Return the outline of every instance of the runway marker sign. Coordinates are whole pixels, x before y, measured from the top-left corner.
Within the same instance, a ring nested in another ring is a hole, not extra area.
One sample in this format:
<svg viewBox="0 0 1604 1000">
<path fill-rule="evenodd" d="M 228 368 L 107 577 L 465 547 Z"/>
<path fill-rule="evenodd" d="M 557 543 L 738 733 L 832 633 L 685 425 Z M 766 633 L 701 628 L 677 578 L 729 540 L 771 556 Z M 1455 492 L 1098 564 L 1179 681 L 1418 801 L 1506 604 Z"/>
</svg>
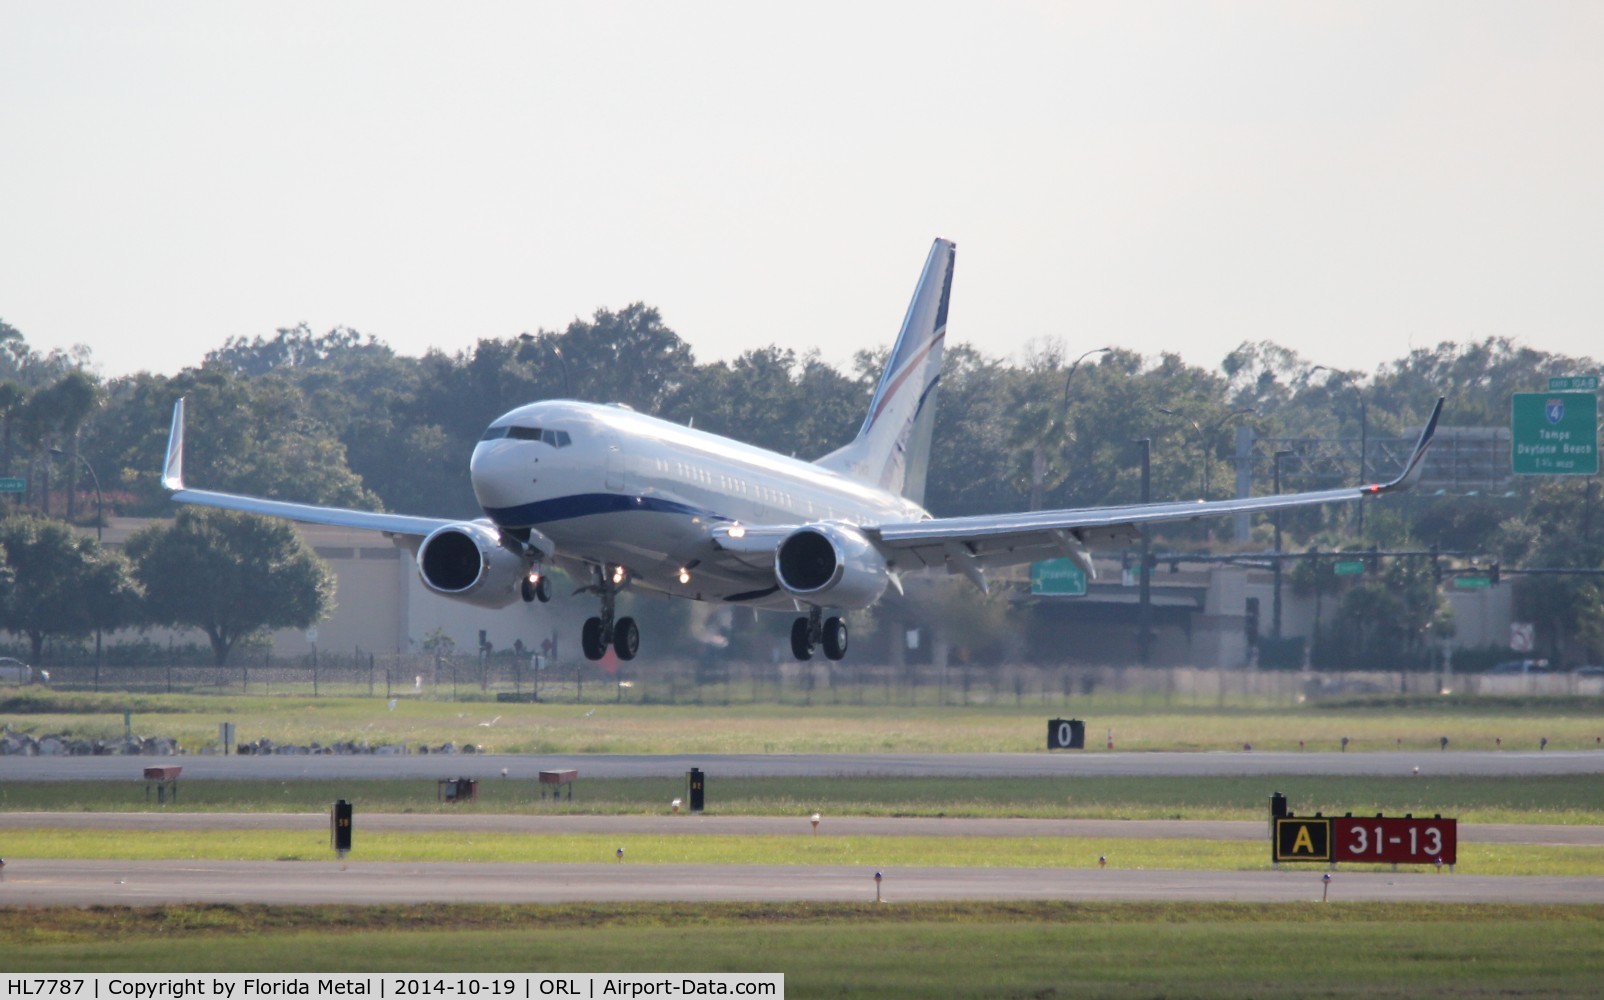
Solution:
<svg viewBox="0 0 1604 1000">
<path fill-rule="evenodd" d="M 1407 864 L 1434 864 L 1438 862 L 1451 866 L 1457 863 L 1457 821 L 1453 819 L 1401 817 L 1347 817 L 1333 818 L 1334 861 L 1349 862 Z"/>
<path fill-rule="evenodd" d="M 1273 861 L 1277 863 L 1284 862 L 1310 862 L 1331 861 L 1331 820 L 1327 818 L 1276 818 L 1273 842 Z"/>
</svg>

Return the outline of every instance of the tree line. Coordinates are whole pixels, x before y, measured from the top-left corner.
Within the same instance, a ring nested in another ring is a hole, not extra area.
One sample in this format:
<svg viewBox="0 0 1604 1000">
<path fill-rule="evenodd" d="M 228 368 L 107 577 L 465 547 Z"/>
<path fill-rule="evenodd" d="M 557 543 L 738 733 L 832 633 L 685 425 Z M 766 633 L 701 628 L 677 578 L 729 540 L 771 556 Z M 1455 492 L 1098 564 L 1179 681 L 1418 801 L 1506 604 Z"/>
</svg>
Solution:
<svg viewBox="0 0 1604 1000">
<path fill-rule="evenodd" d="M 490 420 L 522 403 L 555 396 L 614 403 L 803 458 L 819 457 L 850 439 L 858 428 L 889 344 L 861 352 L 843 369 L 810 352 L 772 345 L 703 363 L 652 307 L 638 303 L 533 334 L 479 339 L 457 351 L 401 356 L 376 337 L 343 327 L 319 334 L 302 325 L 226 342 L 184 371 L 100 378 L 88 349 L 40 354 L 15 329 L 0 322 L 0 476 L 27 480 L 12 507 L 87 525 L 97 516 L 86 470 L 94 469 L 107 513 L 164 517 L 173 513 L 159 480 L 173 400 L 190 399 L 186 478 L 200 486 L 307 502 L 451 517 L 478 515 L 465 468 L 473 446 Z M 951 345 L 940 392 L 925 506 L 943 516 L 1135 502 L 1141 496 L 1137 438 L 1149 441 L 1153 500 L 1230 496 L 1237 427 L 1248 426 L 1262 440 L 1378 440 L 1411 436 L 1439 394 L 1448 396 L 1445 426 L 1507 427 L 1510 393 L 1543 388 L 1546 377 L 1597 372 L 1596 361 L 1540 351 L 1503 337 L 1412 350 L 1370 372 L 1343 370 L 1268 342 L 1243 343 L 1212 369 L 1118 347 L 1043 342 L 1007 360 L 965 345 Z M 1407 504 L 1370 505 L 1362 536 L 1350 507 L 1290 512 L 1281 524 L 1288 549 L 1438 548 L 1518 565 L 1588 568 L 1604 566 L 1604 537 L 1591 480 L 1521 477 L 1476 496 L 1415 497 Z M 1356 657 L 1422 644 L 1425 636 L 1450 630 L 1428 568 L 1417 562 L 1397 569 L 1410 580 L 1371 578 L 1341 585 L 1292 574 L 1295 586 L 1332 589 L 1333 610 L 1319 645 Z M 1587 578 L 1547 577 L 1520 582 L 1517 601 L 1555 657 L 1596 661 L 1604 652 L 1603 596 Z M 1156 546 L 1208 552 L 1268 548 L 1267 521 L 1246 541 L 1226 541 L 1218 525 L 1184 524 L 1161 529 Z M 1358 463 L 1317 465 L 1288 462 L 1281 486 L 1292 491 L 1359 482 Z M 1367 478 L 1390 477 L 1372 453 Z M 1269 492 L 1268 476 L 1260 475 L 1254 490 Z"/>
</svg>

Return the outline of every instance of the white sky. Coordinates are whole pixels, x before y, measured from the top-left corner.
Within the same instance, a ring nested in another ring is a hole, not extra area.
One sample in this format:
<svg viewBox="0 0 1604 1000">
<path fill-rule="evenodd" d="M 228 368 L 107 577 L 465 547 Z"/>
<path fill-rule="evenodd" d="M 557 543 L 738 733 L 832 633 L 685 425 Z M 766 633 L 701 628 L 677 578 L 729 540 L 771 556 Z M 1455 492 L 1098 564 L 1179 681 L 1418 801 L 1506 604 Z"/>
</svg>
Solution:
<svg viewBox="0 0 1604 1000">
<path fill-rule="evenodd" d="M 1320 364 L 1367 369 L 1436 342 L 1505 335 L 1542 350 L 1597 356 L 1604 290 L 1604 4 L 1584 2 L 908 3 L 136 3 L 0 0 L 0 315 L 39 349 L 87 344 L 104 374 L 179 370 L 234 335 L 255 336 L 306 320 L 317 332 L 346 324 L 410 354 L 546 327 L 643 299 L 707 361 L 770 343 L 821 350 L 835 363 L 892 339 L 933 236 L 959 243 L 950 335 L 1007 358 L 1048 337 L 1072 355 L 1111 343 L 1213 367 L 1242 339 L 1274 339 Z"/>
</svg>

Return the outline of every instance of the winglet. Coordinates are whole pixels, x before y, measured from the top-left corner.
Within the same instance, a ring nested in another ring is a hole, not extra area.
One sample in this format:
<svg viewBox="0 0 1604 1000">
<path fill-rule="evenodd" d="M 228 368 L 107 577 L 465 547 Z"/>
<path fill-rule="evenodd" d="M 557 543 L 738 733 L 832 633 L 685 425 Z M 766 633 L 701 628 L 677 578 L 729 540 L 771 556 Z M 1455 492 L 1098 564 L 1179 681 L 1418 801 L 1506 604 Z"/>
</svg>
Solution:
<svg viewBox="0 0 1604 1000">
<path fill-rule="evenodd" d="M 180 491 L 184 489 L 183 479 L 184 415 L 185 400 L 181 397 L 175 402 L 161 483 L 163 487 L 171 491 Z"/>
<path fill-rule="evenodd" d="M 1446 397 L 1439 397 L 1410 458 L 1401 474 L 1389 483 L 1369 486 L 1364 489 L 1368 493 L 1377 494 L 1407 490 L 1413 488 L 1421 478 L 1424 458 L 1434 438 L 1444 403 Z"/>
</svg>

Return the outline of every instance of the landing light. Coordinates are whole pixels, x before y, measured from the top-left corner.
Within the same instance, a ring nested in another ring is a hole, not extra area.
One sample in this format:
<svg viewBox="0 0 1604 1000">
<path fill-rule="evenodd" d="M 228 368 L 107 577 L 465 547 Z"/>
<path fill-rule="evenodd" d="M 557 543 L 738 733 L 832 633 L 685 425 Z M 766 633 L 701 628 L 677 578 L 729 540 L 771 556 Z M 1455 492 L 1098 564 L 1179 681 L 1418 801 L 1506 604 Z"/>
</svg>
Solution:
<svg viewBox="0 0 1604 1000">
<path fill-rule="evenodd" d="M 728 531 L 728 537 L 737 539 L 744 538 L 746 534 L 746 529 L 741 525 L 737 524 L 731 526 Z"/>
<path fill-rule="evenodd" d="M 678 581 L 682 584 L 688 584 L 690 580 L 690 574 L 687 569 L 681 568 L 678 574 Z"/>
<path fill-rule="evenodd" d="M 626 575 L 624 567 L 618 565 L 614 571 L 612 581 L 615 585 L 623 583 Z"/>
</svg>

